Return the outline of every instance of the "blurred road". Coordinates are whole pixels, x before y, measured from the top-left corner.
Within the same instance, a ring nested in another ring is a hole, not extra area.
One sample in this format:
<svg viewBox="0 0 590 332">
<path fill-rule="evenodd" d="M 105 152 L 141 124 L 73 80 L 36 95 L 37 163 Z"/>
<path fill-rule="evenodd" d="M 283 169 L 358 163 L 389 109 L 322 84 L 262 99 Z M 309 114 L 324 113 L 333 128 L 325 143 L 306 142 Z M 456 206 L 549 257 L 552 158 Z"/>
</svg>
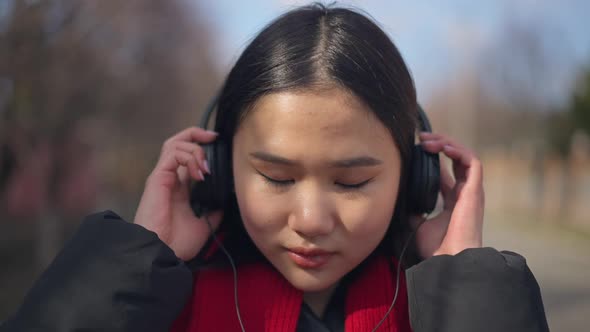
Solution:
<svg viewBox="0 0 590 332">
<path fill-rule="evenodd" d="M 590 330 L 590 237 L 578 235 L 562 231 L 556 231 L 544 226 L 535 227 L 530 224 L 515 224 L 511 225 L 498 219 L 487 219 L 484 230 L 484 245 L 494 247 L 500 250 L 511 250 L 523 255 L 527 260 L 529 266 L 540 284 L 548 320 L 551 331 L 581 332 Z"/>
</svg>

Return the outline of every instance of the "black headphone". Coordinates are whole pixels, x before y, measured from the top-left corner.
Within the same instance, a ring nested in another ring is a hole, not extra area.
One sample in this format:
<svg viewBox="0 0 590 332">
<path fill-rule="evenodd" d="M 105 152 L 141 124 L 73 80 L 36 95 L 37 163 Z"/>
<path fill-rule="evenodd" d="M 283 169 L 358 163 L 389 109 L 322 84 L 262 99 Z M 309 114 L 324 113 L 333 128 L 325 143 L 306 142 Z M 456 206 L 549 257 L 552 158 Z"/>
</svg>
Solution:
<svg viewBox="0 0 590 332">
<path fill-rule="evenodd" d="M 217 140 L 209 144 L 201 145 L 205 153 L 211 174 L 205 174 L 203 181 L 193 181 L 190 190 L 190 204 L 195 214 L 199 217 L 205 213 L 225 207 L 233 190 L 231 178 L 231 166 L 228 157 L 227 145 L 223 141 Z M 440 187 L 440 164 L 439 155 L 427 152 L 419 144 L 414 146 L 412 154 L 412 162 L 409 173 L 408 196 L 409 212 L 416 215 L 429 214 L 435 207 Z M 216 108 L 218 97 L 215 97 L 208 106 L 201 119 L 200 127 L 206 129 L 211 115 Z M 430 123 L 423 109 L 418 105 L 419 120 L 422 131 L 432 132 Z"/>
</svg>

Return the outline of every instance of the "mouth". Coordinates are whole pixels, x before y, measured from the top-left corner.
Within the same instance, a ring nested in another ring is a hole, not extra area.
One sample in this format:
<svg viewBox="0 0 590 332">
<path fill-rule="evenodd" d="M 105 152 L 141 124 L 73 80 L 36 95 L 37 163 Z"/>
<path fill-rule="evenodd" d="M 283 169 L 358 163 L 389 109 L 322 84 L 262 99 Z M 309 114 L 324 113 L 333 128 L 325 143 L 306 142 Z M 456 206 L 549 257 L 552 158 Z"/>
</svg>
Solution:
<svg viewBox="0 0 590 332">
<path fill-rule="evenodd" d="M 303 268 L 318 268 L 327 264 L 332 256 L 334 255 L 334 252 L 330 252 L 325 250 L 314 248 L 307 248 L 298 247 L 294 248 L 288 248 L 288 254 L 295 264 Z"/>
</svg>

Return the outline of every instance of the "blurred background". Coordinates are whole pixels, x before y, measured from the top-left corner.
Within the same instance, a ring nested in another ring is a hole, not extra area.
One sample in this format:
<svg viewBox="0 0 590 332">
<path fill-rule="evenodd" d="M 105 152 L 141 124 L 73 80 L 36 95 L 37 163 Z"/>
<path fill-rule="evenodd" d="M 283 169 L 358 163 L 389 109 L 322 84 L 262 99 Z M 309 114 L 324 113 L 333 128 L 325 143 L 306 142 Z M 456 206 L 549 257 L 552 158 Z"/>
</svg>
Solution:
<svg viewBox="0 0 590 332">
<path fill-rule="evenodd" d="M 110 208 L 131 221 L 146 178 L 156 161 L 163 139 L 188 126 L 197 124 L 202 111 L 249 40 L 274 17 L 306 1 L 255 0 L 249 1 L 162 0 L 90 1 L 68 0 L 0 0 L 0 322 L 16 309 L 27 290 L 75 230 L 85 214 Z M 374 1 L 340 1 L 340 5 L 357 7 L 369 13 L 395 41 L 414 75 L 419 97 L 437 131 L 447 133 L 476 151 L 484 163 L 486 199 L 485 245 L 516 251 L 525 255 L 542 288 L 549 324 L 553 331 L 586 331 L 590 317 L 590 28 L 590 1 L 423 1 Z"/>
</svg>

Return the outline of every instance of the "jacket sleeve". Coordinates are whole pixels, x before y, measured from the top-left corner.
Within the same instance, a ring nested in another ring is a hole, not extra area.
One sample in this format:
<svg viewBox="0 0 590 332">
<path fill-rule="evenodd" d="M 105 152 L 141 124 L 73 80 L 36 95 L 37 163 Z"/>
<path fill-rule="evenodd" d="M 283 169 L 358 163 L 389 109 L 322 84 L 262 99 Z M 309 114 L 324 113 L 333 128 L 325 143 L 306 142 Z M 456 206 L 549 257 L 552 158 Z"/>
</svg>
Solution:
<svg viewBox="0 0 590 332">
<path fill-rule="evenodd" d="M 158 239 L 156 234 L 138 225 L 126 222 L 114 213 L 109 211 L 88 216 L 82 224 L 75 235 L 66 245 L 28 293 L 18 311 L 0 327 L 1 332 L 18 331 L 167 331 L 180 312 L 191 293 L 192 283 L 192 273 L 167 245 Z"/>
<path fill-rule="evenodd" d="M 406 270 L 411 322 L 414 332 L 451 331 L 455 332 L 472 331 L 534 332 L 549 331 L 546 319 L 540 291 L 537 281 L 528 267 L 524 258 L 516 253 L 506 251 L 500 252 L 492 248 L 466 249 L 455 256 L 445 255 L 432 257 Z"/>
</svg>

